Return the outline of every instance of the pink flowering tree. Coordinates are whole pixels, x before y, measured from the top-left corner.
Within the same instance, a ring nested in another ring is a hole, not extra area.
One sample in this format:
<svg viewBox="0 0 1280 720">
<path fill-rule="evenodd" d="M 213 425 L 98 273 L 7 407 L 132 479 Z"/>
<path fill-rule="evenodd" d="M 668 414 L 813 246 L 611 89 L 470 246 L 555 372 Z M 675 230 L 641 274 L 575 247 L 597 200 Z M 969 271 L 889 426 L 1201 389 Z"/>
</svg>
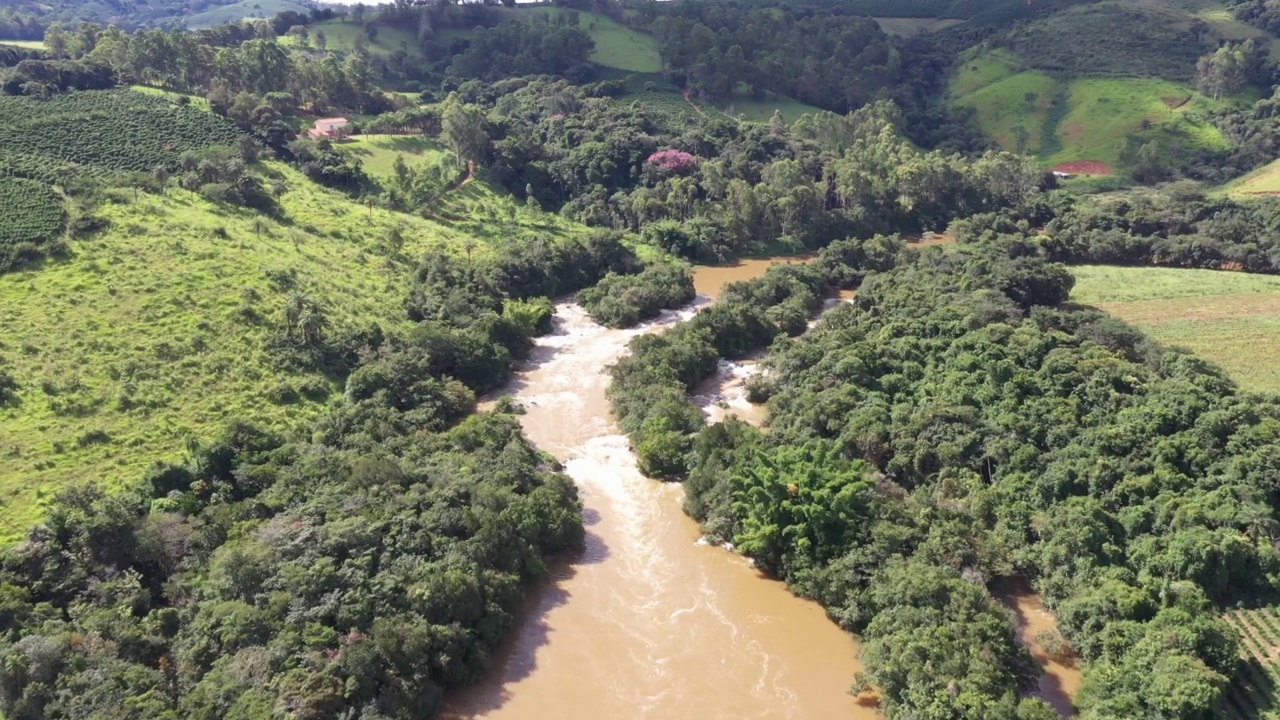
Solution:
<svg viewBox="0 0 1280 720">
<path fill-rule="evenodd" d="M 674 149 L 668 149 L 654 153 L 647 159 L 646 163 L 666 173 L 681 174 L 695 170 L 698 166 L 698 158 L 689 153 Z"/>
</svg>

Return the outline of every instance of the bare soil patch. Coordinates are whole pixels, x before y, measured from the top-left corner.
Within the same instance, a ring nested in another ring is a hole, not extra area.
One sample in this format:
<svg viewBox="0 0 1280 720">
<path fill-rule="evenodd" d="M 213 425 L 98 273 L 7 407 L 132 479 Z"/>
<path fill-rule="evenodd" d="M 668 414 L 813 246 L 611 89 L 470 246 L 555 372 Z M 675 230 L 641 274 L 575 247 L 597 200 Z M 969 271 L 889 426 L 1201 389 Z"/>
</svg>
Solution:
<svg viewBox="0 0 1280 720">
<path fill-rule="evenodd" d="M 1114 172 L 1110 165 L 1097 161 L 1089 160 L 1081 160 L 1061 163 L 1054 167 L 1052 171 L 1073 174 L 1098 175 L 1110 175 Z"/>
<path fill-rule="evenodd" d="M 954 238 L 950 235 L 946 233 L 925 232 L 919 235 L 904 235 L 903 237 L 907 246 L 913 248 L 940 245 L 945 245 L 954 242 Z"/>
</svg>

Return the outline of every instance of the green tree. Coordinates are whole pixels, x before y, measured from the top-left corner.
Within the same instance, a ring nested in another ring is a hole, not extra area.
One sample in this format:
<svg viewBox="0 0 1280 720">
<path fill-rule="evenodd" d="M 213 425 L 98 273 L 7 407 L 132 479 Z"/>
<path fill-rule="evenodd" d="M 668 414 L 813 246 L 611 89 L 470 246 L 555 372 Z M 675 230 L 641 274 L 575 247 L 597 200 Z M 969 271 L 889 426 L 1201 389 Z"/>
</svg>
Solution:
<svg viewBox="0 0 1280 720">
<path fill-rule="evenodd" d="M 69 44 L 68 36 L 59 23 L 54 22 L 50 24 L 45 30 L 44 39 L 44 44 L 55 57 L 60 59 L 66 57 Z"/>
<path fill-rule="evenodd" d="M 1196 87 L 1203 93 L 1217 99 L 1239 92 L 1247 82 L 1246 67 L 1247 63 L 1243 45 L 1228 43 L 1214 52 L 1201 57 L 1196 66 Z"/>
<path fill-rule="evenodd" d="M 479 164 L 489 147 L 490 140 L 484 126 L 485 122 L 484 112 L 480 107 L 462 102 L 455 92 L 445 102 L 442 114 L 442 127 L 445 138 L 461 165 Z"/>
</svg>

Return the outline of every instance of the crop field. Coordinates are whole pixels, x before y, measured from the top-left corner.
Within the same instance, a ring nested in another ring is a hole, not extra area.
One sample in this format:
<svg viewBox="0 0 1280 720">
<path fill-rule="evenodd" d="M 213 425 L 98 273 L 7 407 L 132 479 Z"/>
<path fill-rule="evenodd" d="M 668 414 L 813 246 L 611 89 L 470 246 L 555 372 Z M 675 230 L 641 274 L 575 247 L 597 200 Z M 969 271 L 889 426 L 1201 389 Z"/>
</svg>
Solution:
<svg viewBox="0 0 1280 720">
<path fill-rule="evenodd" d="M 630 92 L 618 98 L 620 104 L 634 103 L 651 111 L 676 116 L 686 116 L 698 113 L 690 103 L 686 102 L 678 91 L 668 85 L 659 90 Z M 703 107 L 699 102 L 698 106 L 705 112 L 718 112 L 714 107 Z"/>
<path fill-rule="evenodd" d="M 158 166 L 174 166 L 181 152 L 232 143 L 241 133 L 228 121 L 194 107 L 176 105 L 161 96 L 121 89 L 62 93 L 46 101 L 20 96 L 0 96 L 0 169 L 0 173 L 36 178 L 51 178 L 62 168 L 75 167 L 93 172 L 149 171 Z"/>
<path fill-rule="evenodd" d="M 1277 691 L 1280 686 L 1280 611 L 1275 606 L 1254 609 L 1229 611 L 1222 617 L 1238 631 L 1241 649 L 1241 663 L 1240 668 L 1227 696 L 1226 715 L 1233 720 L 1256 720 L 1260 718 L 1270 720 L 1279 717 Z"/>
<path fill-rule="evenodd" d="M 1023 150 L 1041 158 L 1047 167 L 1074 161 L 1096 161 L 1112 166 L 1117 165 L 1127 137 L 1136 134 L 1175 142 L 1185 148 L 1225 149 L 1228 141 L 1217 128 L 1201 117 L 1201 113 L 1225 106 L 1181 84 L 1156 78 L 1125 78 L 1083 77 L 1064 80 L 1042 71 L 1025 69 L 1013 54 L 1002 50 L 969 56 L 956 66 L 949 84 L 949 101 L 955 106 L 973 108 L 980 128 L 1007 150 Z"/>
<path fill-rule="evenodd" d="M 1194 14 L 1171 3 L 1138 2 L 1105 0 L 1101 2 L 1071 7 L 1020 27 L 1009 35 L 1012 49 L 1031 68 L 1077 76 L 1096 75 L 1105 76 L 1156 77 L 1177 82 L 1192 81 L 1198 57 L 1216 47 L 1218 37 L 1215 32 L 1197 42 L 1189 41 L 1187 30 Z"/>
<path fill-rule="evenodd" d="M 61 233 L 66 217 L 63 201 L 49 186 L 37 181 L 18 178 L 0 178 L 0 248 L 10 244 L 27 243 L 45 243 Z M 0 262 L 4 261 L 3 251 L 0 250 Z"/>
<path fill-rule="evenodd" d="M 1280 277 L 1208 270 L 1130 267 L 1080 266 L 1071 269 L 1078 280 L 1071 296 L 1073 301 L 1096 306 L 1137 327 L 1162 344 L 1184 347 L 1219 365 L 1246 390 L 1280 392 L 1280 367 L 1273 359 L 1280 356 Z"/>
</svg>

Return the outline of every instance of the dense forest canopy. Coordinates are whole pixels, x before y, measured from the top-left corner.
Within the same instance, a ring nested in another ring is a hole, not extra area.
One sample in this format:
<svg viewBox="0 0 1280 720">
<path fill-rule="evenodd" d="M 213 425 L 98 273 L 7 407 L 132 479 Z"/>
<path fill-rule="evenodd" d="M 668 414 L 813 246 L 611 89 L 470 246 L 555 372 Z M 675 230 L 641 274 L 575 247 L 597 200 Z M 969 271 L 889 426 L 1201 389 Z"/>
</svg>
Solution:
<svg viewBox="0 0 1280 720">
<path fill-rule="evenodd" d="M 1271 600 L 1279 589 L 1280 400 L 1241 393 L 1221 371 L 1091 309 L 1069 305 L 1073 262 L 1280 271 L 1280 200 L 1229 200 L 1188 181 L 1136 195 L 1079 197 L 1028 155 L 997 151 L 943 95 L 963 50 L 1022 62 L 1014 70 L 1183 82 L 1217 103 L 1200 117 L 1224 142 L 1192 151 L 1133 134 L 1124 141 L 1125 181 L 1227 180 L 1276 156 L 1275 64 L 1262 37 L 1230 39 L 1151 7 L 1079 2 L 677 0 L 673 2 L 569 2 L 534 10 L 479 3 L 428 2 L 296 12 L 188 32 L 159 4 L 104 26 L 97 5 L 4 11 L 0 36 L 45 38 L 45 49 L 0 47 L 0 200 L 22 205 L 0 215 L 0 270 L 38 284 L 43 263 L 75 263 L 74 243 L 103 241 L 121 206 L 165 209 L 175 196 L 231 253 L 271 232 L 352 238 L 284 211 L 297 185 L 323 185 L 333 218 L 431 220 L 447 239 L 411 258 L 399 226 L 357 260 L 409 278 L 392 303 L 399 329 L 362 319 L 336 327 L 325 304 L 293 287 L 289 270 L 271 270 L 272 285 L 291 290 L 275 318 L 257 317 L 248 287 L 236 314 L 273 328 L 260 350 L 276 367 L 310 375 L 270 394 L 326 402 L 316 421 L 283 433 L 230 417 L 221 436 L 188 438 L 185 457 L 130 471 L 136 482 L 116 493 L 92 477 L 51 497 L 46 518 L 0 555 L 0 711 L 8 718 L 429 718 L 446 691 L 477 680 L 514 621 L 527 584 L 583 541 L 583 516 L 573 483 L 522 436 L 511 407 L 477 415 L 476 397 L 500 389 L 552 323 L 553 299 L 571 292 L 599 324 L 627 328 L 694 299 L 688 261 L 712 263 L 765 252 L 813 250 L 817 258 L 726 289 L 717 302 L 661 335 L 642 335 L 612 371 L 611 404 L 645 475 L 685 483 L 685 508 L 713 539 L 728 541 L 863 639 L 864 685 L 878 687 L 888 718 L 1047 718 L 1050 708 L 1029 696 L 1038 672 L 988 585 L 999 578 L 1031 578 L 1083 660 L 1082 718 L 1214 718 L 1239 671 L 1237 637 L 1218 612 L 1236 603 Z M 707 426 L 688 394 L 726 359 L 769 349 L 750 392 L 769 409 L 767 433 L 736 420 Z M 356 136 L 386 133 L 419 150 L 363 163 L 360 143 L 307 135 L 315 119 L 343 115 Z M 0 341 L 0 413 L 16 418 L 33 391 L 57 397 L 59 385 L 19 382 L 12 360 L 40 350 Z M 609 37 L 633 32 L 654 55 L 652 73 L 627 73 L 606 64 Z M 481 187 L 506 204 L 474 211 L 492 235 L 481 245 L 448 201 Z M 803 115 L 744 121 L 716 104 L 807 102 Z M 933 35 L 892 37 L 873 17 L 965 20 Z M 1272 32 L 1270 3 L 1232 2 L 1236 18 Z M 1144 32 L 1108 46 L 1104 68 L 1074 46 L 1143 27 Z M 908 249 L 902 234 L 946 230 L 955 247 Z M 838 287 L 858 295 L 809 328 L 825 297 Z M 252 221 L 253 237 L 231 238 L 231 220 Z M 518 211 L 535 218 L 536 231 L 517 231 Z"/>
<path fill-rule="evenodd" d="M 686 507 L 714 537 L 728 540 L 803 593 L 815 597 L 867 643 L 868 679 L 882 691 L 889 717 L 1037 717 L 1038 708 L 1016 701 L 1028 678 L 1026 658 L 1012 642 L 1009 621 L 980 587 L 993 577 L 1035 576 L 1087 664 L 1080 704 L 1084 717 L 1212 717 L 1236 668 L 1235 634 L 1212 611 L 1216 604 L 1273 595 L 1276 581 L 1274 470 L 1276 400 L 1239 394 L 1220 371 L 1195 358 L 1154 346 L 1136 332 L 1092 310 L 1059 308 L 1072 283 L 1065 269 L 1026 255 L 1008 238 L 953 251 L 906 252 L 889 240 L 832 245 L 813 266 L 777 268 L 764 279 L 732 288 L 717 306 L 660 338 L 635 341 L 634 354 L 615 369 L 613 402 L 649 473 L 686 479 Z M 705 428 L 684 393 L 715 371 L 716 359 L 773 342 L 768 374 L 752 391 L 768 399 L 770 431 L 766 434 L 735 420 Z M 828 282 L 859 286 L 855 305 L 830 312 L 816 329 L 791 342 L 772 339 L 803 331 L 804 310 Z M 962 663 L 973 644 L 987 648 L 984 662 Z M 791 307 L 800 311 L 801 326 L 789 325 Z"/>
</svg>

